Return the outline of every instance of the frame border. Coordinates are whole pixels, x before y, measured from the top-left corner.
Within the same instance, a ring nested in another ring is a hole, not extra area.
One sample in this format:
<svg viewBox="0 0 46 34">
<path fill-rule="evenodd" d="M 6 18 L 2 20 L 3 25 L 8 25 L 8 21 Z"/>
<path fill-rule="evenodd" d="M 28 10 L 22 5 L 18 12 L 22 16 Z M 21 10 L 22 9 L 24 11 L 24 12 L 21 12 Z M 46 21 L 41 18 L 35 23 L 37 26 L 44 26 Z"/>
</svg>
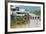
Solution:
<svg viewBox="0 0 46 34">
<path fill-rule="evenodd" d="M 45 31 L 45 3 L 43 2 L 35 2 L 23 1 L 5 1 L 5 34 L 10 33 L 21 33 L 32 32 L 41 32 Z M 25 31 L 13 32 L 6 32 L 8 31 L 7 28 L 7 23 L 8 15 L 7 17 L 8 13 L 8 9 L 7 11 L 8 6 L 8 2 L 12 2 L 15 3 L 13 2 L 21 3 L 25 3 L 36 4 L 43 4 L 43 30 L 39 30 L 29 31 Z"/>
</svg>

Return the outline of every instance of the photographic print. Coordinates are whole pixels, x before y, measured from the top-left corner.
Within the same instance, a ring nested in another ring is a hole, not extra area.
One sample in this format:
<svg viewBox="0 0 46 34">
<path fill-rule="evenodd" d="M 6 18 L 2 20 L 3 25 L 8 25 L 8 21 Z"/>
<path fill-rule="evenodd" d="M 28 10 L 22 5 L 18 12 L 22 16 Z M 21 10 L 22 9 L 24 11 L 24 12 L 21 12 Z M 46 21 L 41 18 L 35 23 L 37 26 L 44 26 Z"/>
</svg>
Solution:
<svg viewBox="0 0 46 34">
<path fill-rule="evenodd" d="M 26 31 L 32 31 L 39 30 L 43 30 L 43 4 L 36 4 L 25 2 L 27 3 L 20 2 L 16 3 L 18 2 L 8 2 L 8 25 L 7 23 L 8 29 L 7 28 L 8 32 L 13 32 Z"/>
</svg>

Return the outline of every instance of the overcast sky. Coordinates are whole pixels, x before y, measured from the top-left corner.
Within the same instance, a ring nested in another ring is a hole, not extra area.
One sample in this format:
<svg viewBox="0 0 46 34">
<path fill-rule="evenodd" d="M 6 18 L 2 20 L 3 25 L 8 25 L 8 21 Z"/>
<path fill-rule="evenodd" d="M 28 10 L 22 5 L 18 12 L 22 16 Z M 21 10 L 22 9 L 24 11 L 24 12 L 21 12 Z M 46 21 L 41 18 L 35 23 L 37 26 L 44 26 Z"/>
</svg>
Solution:
<svg viewBox="0 0 46 34">
<path fill-rule="evenodd" d="M 42 8 L 39 6 L 19 6 L 19 9 L 24 9 L 33 11 L 31 10 L 40 10 Z"/>
</svg>

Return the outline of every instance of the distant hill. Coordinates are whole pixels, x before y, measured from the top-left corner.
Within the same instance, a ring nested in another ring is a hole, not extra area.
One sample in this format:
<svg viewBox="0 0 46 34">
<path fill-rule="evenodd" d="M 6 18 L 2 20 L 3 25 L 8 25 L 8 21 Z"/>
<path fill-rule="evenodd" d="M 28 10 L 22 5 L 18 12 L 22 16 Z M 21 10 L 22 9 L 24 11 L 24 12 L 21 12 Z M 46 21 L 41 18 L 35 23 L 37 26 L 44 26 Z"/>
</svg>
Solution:
<svg viewBox="0 0 46 34">
<path fill-rule="evenodd" d="M 41 11 L 39 10 L 35 10 L 33 11 L 29 12 L 35 14 L 39 16 L 41 15 Z"/>
</svg>

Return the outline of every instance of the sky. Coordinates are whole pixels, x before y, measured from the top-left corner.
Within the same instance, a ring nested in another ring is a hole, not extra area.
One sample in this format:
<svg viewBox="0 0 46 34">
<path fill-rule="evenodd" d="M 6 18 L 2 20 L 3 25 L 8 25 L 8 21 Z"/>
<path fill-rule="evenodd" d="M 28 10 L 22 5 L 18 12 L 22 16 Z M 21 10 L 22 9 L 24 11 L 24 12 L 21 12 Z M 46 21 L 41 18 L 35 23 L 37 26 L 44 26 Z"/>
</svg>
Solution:
<svg viewBox="0 0 46 34">
<path fill-rule="evenodd" d="M 33 11 L 34 10 L 40 10 L 42 8 L 39 6 L 19 6 L 19 9 L 24 9 Z"/>
</svg>

